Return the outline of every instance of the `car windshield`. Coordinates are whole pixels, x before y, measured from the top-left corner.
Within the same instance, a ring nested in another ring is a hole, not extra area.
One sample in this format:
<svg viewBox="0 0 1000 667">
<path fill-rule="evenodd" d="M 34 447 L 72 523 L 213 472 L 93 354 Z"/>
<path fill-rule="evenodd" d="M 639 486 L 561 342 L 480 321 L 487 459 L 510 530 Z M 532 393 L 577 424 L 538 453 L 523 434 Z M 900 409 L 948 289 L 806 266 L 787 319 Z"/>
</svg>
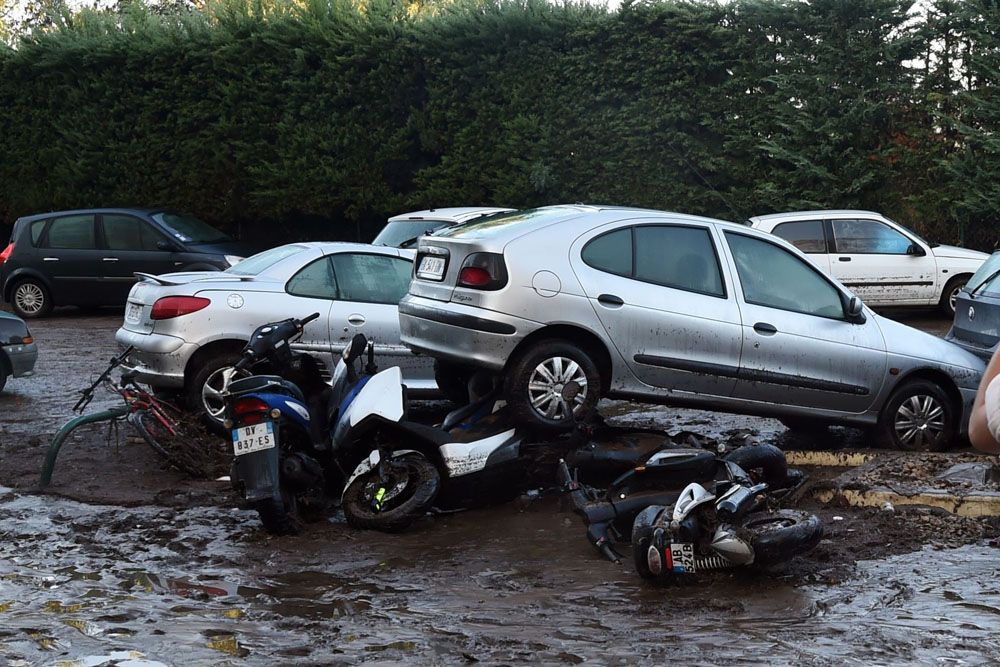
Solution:
<svg viewBox="0 0 1000 667">
<path fill-rule="evenodd" d="M 920 241 L 929 247 L 934 248 L 939 246 L 941 244 L 930 241 L 920 235 L 910 228 L 887 217 L 886 218 L 906 231 L 906 233 Z"/>
<path fill-rule="evenodd" d="M 154 219 L 166 228 L 174 238 L 183 243 L 190 243 L 194 244 L 232 242 L 232 238 L 219 230 L 194 217 L 166 212 L 152 214 Z"/>
<path fill-rule="evenodd" d="M 254 255 L 239 262 L 235 265 L 225 270 L 225 272 L 236 275 L 253 276 L 258 275 L 280 261 L 307 248 L 301 245 L 291 244 L 270 249 Z"/>
<path fill-rule="evenodd" d="M 373 245 L 379 245 L 395 247 L 402 247 L 423 235 L 447 226 L 450 222 L 439 220 L 399 220 L 388 223 L 379 233 L 373 241 Z"/>
<path fill-rule="evenodd" d="M 539 225 L 559 221 L 579 214 L 578 210 L 556 207 L 552 208 L 533 209 L 502 213 L 484 217 L 468 223 L 453 226 L 438 232 L 434 236 L 460 238 L 486 238 L 509 231 L 515 227 Z"/>
<path fill-rule="evenodd" d="M 967 282 L 965 289 L 969 293 L 983 294 L 1000 295 L 1000 252 L 996 252 L 991 255 L 980 267 Z"/>
</svg>

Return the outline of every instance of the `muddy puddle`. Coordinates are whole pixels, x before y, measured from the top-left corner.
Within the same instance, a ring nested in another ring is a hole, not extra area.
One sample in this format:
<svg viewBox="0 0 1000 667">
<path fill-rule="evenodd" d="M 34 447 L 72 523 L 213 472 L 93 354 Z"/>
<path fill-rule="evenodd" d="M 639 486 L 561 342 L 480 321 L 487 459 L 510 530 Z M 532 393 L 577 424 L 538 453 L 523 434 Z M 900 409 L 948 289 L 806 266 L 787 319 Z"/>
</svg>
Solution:
<svg viewBox="0 0 1000 667">
<path fill-rule="evenodd" d="M 836 585 L 800 585 L 786 573 L 721 573 L 682 587 L 658 588 L 641 584 L 628 563 L 616 565 L 599 560 L 591 552 L 574 517 L 560 510 L 555 499 L 434 518 L 404 535 L 359 534 L 335 520 L 313 525 L 306 537 L 273 539 L 260 533 L 253 513 L 209 507 L 180 510 L 97 506 L 0 490 L 0 663 L 14 665 L 301 664 L 518 662 L 616 664 L 655 662 L 770 664 L 980 664 L 1000 656 L 1000 562 L 996 548 L 980 545 L 925 551 L 856 564 L 855 575 Z"/>
</svg>

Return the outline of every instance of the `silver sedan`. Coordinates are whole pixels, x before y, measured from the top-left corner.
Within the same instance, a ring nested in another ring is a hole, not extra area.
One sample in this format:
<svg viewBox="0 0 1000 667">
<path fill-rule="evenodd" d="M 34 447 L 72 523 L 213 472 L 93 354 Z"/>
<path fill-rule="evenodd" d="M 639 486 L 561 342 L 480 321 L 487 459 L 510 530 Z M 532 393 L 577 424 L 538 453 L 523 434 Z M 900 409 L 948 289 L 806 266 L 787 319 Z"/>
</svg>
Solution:
<svg viewBox="0 0 1000 667">
<path fill-rule="evenodd" d="M 219 420 L 223 407 L 220 389 L 251 332 L 262 323 L 319 312 L 322 316 L 308 325 L 294 349 L 312 354 L 328 368 L 332 368 L 333 358 L 357 332 L 374 340 L 377 362 L 382 366 L 400 366 L 412 395 L 433 394 L 436 390 L 431 359 L 416 357 L 400 343 L 397 304 L 408 288 L 414 251 L 352 243 L 313 242 L 284 245 L 255 255 L 222 272 L 194 272 L 142 277 L 129 294 L 123 325 L 115 336 L 121 347 L 134 346 L 129 365 L 139 372 L 139 380 L 159 389 L 184 392 L 189 405 Z"/>
</svg>

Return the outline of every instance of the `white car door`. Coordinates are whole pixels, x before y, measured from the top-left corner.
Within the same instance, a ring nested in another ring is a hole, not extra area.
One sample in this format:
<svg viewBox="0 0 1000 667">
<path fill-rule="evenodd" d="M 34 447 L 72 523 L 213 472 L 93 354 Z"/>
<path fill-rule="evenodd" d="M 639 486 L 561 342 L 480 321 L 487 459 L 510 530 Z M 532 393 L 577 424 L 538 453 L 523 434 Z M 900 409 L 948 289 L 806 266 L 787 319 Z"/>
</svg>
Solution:
<svg viewBox="0 0 1000 667">
<path fill-rule="evenodd" d="M 835 251 L 831 257 L 832 274 L 869 305 L 923 305 L 935 302 L 937 268 L 934 256 L 925 245 L 880 220 L 859 218 L 831 219 L 831 226 Z"/>
</svg>

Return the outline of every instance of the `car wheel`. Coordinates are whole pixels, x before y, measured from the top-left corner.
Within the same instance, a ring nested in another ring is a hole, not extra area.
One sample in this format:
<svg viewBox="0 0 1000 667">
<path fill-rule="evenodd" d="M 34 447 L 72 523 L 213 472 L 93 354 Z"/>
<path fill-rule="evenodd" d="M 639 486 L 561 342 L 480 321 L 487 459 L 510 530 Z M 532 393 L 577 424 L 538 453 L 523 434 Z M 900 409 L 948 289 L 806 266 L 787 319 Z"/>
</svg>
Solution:
<svg viewBox="0 0 1000 667">
<path fill-rule="evenodd" d="M 949 447 L 957 434 L 957 418 L 955 408 L 951 400 L 941 387 L 929 380 L 912 380 L 897 389 L 883 408 L 878 425 L 880 440 L 882 444 L 909 451 L 940 451 Z"/>
<path fill-rule="evenodd" d="M 466 405 L 469 401 L 469 395 L 468 382 L 475 370 L 466 366 L 435 360 L 434 365 L 434 377 L 438 388 L 445 398 L 459 405 Z"/>
<path fill-rule="evenodd" d="M 958 294 L 967 283 L 969 276 L 958 276 L 949 280 L 944 289 L 940 298 L 939 307 L 942 313 L 950 319 L 954 318 Z"/>
<path fill-rule="evenodd" d="M 3 367 L 2 363 L 0 363 L 0 392 L 2 392 L 4 388 L 8 378 L 8 376 Z"/>
<path fill-rule="evenodd" d="M 12 308 L 17 315 L 25 319 L 46 317 L 52 309 L 53 305 L 51 296 L 46 286 L 36 279 L 23 279 L 16 284 L 11 294 L 11 302 Z"/>
<path fill-rule="evenodd" d="M 233 368 L 240 357 L 239 351 L 235 351 L 223 352 L 210 357 L 196 369 L 189 382 L 187 390 L 187 402 L 189 408 L 200 415 L 207 428 L 218 435 L 226 435 L 227 431 L 223 425 L 225 403 L 221 392 L 233 372 Z"/>
<path fill-rule="evenodd" d="M 530 428 L 553 433 L 571 429 L 574 423 L 588 418 L 598 403 L 601 379 L 595 363 L 583 349 L 567 341 L 547 340 L 532 346 L 513 361 L 508 368 L 505 391 L 510 409 L 515 422 Z"/>
</svg>

